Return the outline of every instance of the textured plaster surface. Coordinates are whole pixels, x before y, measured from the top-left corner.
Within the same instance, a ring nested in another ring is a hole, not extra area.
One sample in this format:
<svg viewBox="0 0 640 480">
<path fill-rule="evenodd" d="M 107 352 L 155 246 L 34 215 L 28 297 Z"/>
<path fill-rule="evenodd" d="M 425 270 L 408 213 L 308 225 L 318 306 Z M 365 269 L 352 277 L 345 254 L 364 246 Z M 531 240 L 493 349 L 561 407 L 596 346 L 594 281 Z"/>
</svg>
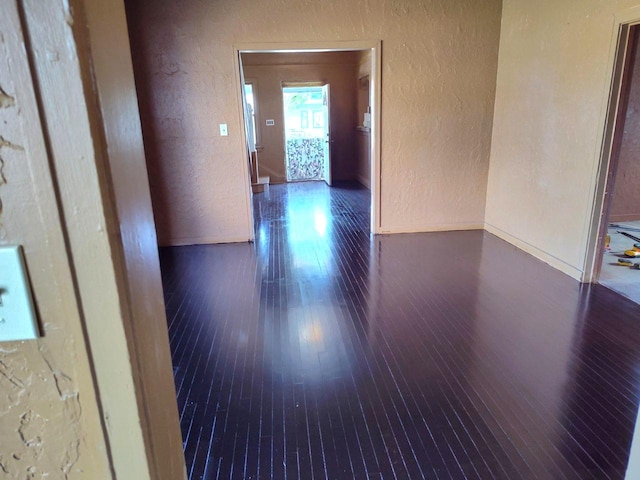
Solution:
<svg viewBox="0 0 640 480">
<path fill-rule="evenodd" d="M 167 243 L 184 238 L 215 241 L 246 240 L 251 225 L 245 196 L 244 151 L 240 135 L 241 123 L 232 45 L 255 42 L 319 42 L 369 40 L 382 40 L 381 171 L 381 230 L 392 232 L 464 228 L 483 225 L 500 25 L 500 0 L 454 0 L 398 1 L 374 0 L 310 2 L 306 1 L 224 0 L 215 2 L 154 0 L 127 0 L 129 24 L 155 214 L 161 240 Z M 229 137 L 219 137 L 217 124 L 229 123 Z"/>
<path fill-rule="evenodd" d="M 639 1 L 561 0 L 534 2 L 523 0 L 504 0 L 492 147 L 486 213 L 487 228 L 577 278 L 581 275 L 586 253 L 588 232 L 603 133 L 603 123 L 612 72 L 611 47 L 617 28 L 614 24 L 614 15 L 639 5 Z"/>
<path fill-rule="evenodd" d="M 357 56 L 353 53 L 330 53 L 322 54 L 313 53 L 303 54 L 242 54 L 245 78 L 256 80 L 257 97 L 259 105 L 256 121 L 260 130 L 260 137 L 262 149 L 259 154 L 260 175 L 270 175 L 272 183 L 286 183 L 284 140 L 284 123 L 282 99 L 282 84 L 286 82 L 318 82 L 330 84 L 330 97 L 331 160 L 333 180 L 351 180 L 356 178 L 356 99 L 356 82 Z M 275 125 L 266 127 L 266 119 L 275 119 Z"/>
<path fill-rule="evenodd" d="M 0 478 L 14 480 L 111 478 L 97 404 L 64 245 L 32 84 L 23 43 L 24 38 L 14 3 L 4 3 L 0 27 L 0 193 L 2 205 L 0 213 L 0 244 L 23 244 L 31 283 L 44 337 L 37 340 L 0 343 Z M 58 51 L 47 52 L 53 62 L 56 58 Z"/>
<path fill-rule="evenodd" d="M 616 178 L 614 188 L 610 216 L 610 221 L 627 221 L 640 220 L 640 48 L 637 48 L 628 107 L 627 110 Z"/>
</svg>

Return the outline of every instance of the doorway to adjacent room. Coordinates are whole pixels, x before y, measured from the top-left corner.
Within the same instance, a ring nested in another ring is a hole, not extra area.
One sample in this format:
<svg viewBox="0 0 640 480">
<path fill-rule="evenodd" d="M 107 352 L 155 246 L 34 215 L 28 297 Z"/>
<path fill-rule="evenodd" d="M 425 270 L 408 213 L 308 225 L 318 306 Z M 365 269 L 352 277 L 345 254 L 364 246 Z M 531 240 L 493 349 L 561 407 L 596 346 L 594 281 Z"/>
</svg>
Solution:
<svg viewBox="0 0 640 480">
<path fill-rule="evenodd" d="M 380 82 L 380 42 L 332 42 L 325 44 L 251 44 L 234 47 L 237 55 L 238 87 L 244 121 L 243 142 L 247 147 L 249 187 L 247 191 L 251 216 L 255 219 L 261 215 L 256 210 L 251 194 L 268 196 L 269 187 L 295 182 L 321 181 L 330 186 L 359 183 L 368 191 L 370 200 L 370 233 L 380 233 Z M 366 84 L 366 99 L 358 97 L 360 84 Z M 255 225 L 251 240 L 259 240 Z M 251 96 L 247 90 L 248 83 L 251 87 Z M 360 113 L 361 106 L 366 115 Z"/>
<path fill-rule="evenodd" d="M 602 168 L 601 185 L 595 201 L 601 201 L 602 206 L 593 278 L 599 283 L 635 301 L 640 304 L 640 190 L 637 185 L 640 180 L 640 71 L 639 25 L 628 24 L 621 27 L 613 80 L 613 84 L 608 115 Z"/>
</svg>

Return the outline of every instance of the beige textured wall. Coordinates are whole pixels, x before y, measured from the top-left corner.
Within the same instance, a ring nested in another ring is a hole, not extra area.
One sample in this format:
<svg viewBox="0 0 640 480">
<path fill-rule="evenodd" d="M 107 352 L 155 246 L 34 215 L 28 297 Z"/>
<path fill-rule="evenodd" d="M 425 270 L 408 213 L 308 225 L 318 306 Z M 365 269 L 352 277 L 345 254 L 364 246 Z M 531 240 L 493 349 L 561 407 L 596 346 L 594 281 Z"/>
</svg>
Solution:
<svg viewBox="0 0 640 480">
<path fill-rule="evenodd" d="M 614 36 L 615 15 L 628 15 L 627 10 L 640 4 L 637 0 L 600 1 L 596 0 L 548 0 L 537 2 L 522 0 L 504 0 L 490 170 L 487 195 L 486 228 L 575 277 L 580 278 L 584 269 L 588 233 L 612 70 L 612 43 Z"/>
<path fill-rule="evenodd" d="M 3 2 L 0 20 L 0 88 L 2 92 L 0 106 L 0 245 L 22 244 L 44 336 L 35 341 L 0 343 L 0 477 L 4 479 L 108 479 L 112 477 L 85 340 L 59 213 L 33 85 L 24 46 L 26 25 L 21 25 L 14 1 Z M 70 16 L 61 4 L 23 2 L 27 19 L 47 18 L 50 26 L 30 24 L 32 38 L 57 38 L 61 31 L 68 41 L 38 58 L 64 67 L 74 63 L 74 44 L 71 30 L 66 21 Z M 79 148 L 91 143 L 80 127 L 69 126 Z M 70 67 L 65 74 L 69 80 L 78 72 Z"/>
<path fill-rule="evenodd" d="M 10 479 L 91 479 L 134 478 L 138 480 L 186 478 L 173 387 L 152 216 L 136 102 L 123 5 L 120 0 L 72 0 L 68 2 L 4 1 L 0 25 L 0 244 L 23 244 L 43 337 L 33 341 L 0 343 L 0 477 Z"/>
<path fill-rule="evenodd" d="M 500 0 L 352 1 L 332 0 L 325 2 L 254 0 L 223 0 L 215 2 L 152 0 L 127 0 L 131 39 L 156 219 L 161 243 L 228 241 L 247 239 L 251 226 L 245 195 L 244 150 L 240 136 L 241 120 L 236 87 L 232 45 L 250 42 L 285 42 L 382 40 L 381 222 L 383 232 L 395 232 L 479 227 L 483 226 L 494 95 L 501 4 Z M 229 123 L 230 137 L 219 137 L 217 123 Z"/>
<path fill-rule="evenodd" d="M 254 53 L 242 55 L 245 78 L 257 80 L 258 115 L 256 119 L 260 133 L 260 145 L 262 149 L 259 154 L 260 175 L 269 175 L 272 183 L 286 183 L 284 140 L 284 124 L 281 86 L 283 82 L 321 82 L 330 84 L 331 110 L 330 125 L 332 142 L 331 149 L 332 180 L 350 180 L 355 178 L 356 132 L 356 108 L 357 102 L 356 89 L 357 56 L 356 52 L 332 52 L 328 53 L 282 54 L 268 54 Z M 275 119 L 275 126 L 265 126 L 266 119 Z"/>
<path fill-rule="evenodd" d="M 617 170 L 609 220 L 613 222 L 635 221 L 640 220 L 640 48 L 637 48 L 636 54 L 625 124 Z"/>
</svg>

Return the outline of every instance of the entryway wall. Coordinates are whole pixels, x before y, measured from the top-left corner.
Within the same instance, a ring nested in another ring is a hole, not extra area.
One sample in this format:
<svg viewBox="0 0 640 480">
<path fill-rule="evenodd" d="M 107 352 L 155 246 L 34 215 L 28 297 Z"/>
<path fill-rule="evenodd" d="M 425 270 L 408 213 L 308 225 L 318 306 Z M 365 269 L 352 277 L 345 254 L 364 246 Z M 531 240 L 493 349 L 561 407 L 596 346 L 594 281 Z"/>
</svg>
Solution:
<svg viewBox="0 0 640 480">
<path fill-rule="evenodd" d="M 332 180 L 357 180 L 356 141 L 357 107 L 356 94 L 359 52 L 348 51 L 343 52 L 269 53 L 241 53 L 245 81 L 253 80 L 258 105 L 256 121 L 260 136 L 258 152 L 260 175 L 271 176 L 271 183 L 286 183 L 284 140 L 284 124 L 282 98 L 282 83 L 287 82 L 318 82 L 331 84 L 331 106 L 330 119 L 332 144 L 331 148 Z M 267 118 L 275 121 L 273 126 L 266 126 Z"/>
<path fill-rule="evenodd" d="M 252 232 L 241 115 L 240 94 L 233 78 L 237 75 L 237 60 L 233 53 L 233 45 L 263 45 L 262 52 L 275 44 L 331 44 L 332 49 L 351 49 L 352 42 L 360 42 L 365 49 L 379 41 L 382 49 L 378 83 L 381 89 L 380 130 L 371 143 L 380 142 L 380 221 L 374 223 L 380 233 L 483 228 L 500 23 L 501 0 L 474 2 L 466 0 L 407 2 L 329 0 L 323 3 L 294 0 L 286 2 L 221 0 L 216 2 L 151 0 L 127 0 L 130 36 L 159 241 L 163 245 L 248 241 Z M 229 136 L 220 137 L 218 124 L 228 123 Z"/>
<path fill-rule="evenodd" d="M 0 449 L 2 478 L 63 478 L 161 480 L 186 478 L 166 327 L 157 250 L 123 4 L 120 0 L 88 0 L 67 2 L 9 1 L 2 3 L 0 74 L 0 245 L 22 245 L 42 334 L 37 340 L 2 343 L 0 350 Z"/>
<path fill-rule="evenodd" d="M 602 172 L 606 173 L 607 163 L 601 164 L 604 134 L 620 25 L 640 19 L 640 4 L 639 0 L 585 1 L 559 0 L 543 5 L 523 0 L 503 0 L 502 22 L 486 212 L 486 229 L 579 280 L 591 282 L 597 231 L 602 207 Z"/>
</svg>

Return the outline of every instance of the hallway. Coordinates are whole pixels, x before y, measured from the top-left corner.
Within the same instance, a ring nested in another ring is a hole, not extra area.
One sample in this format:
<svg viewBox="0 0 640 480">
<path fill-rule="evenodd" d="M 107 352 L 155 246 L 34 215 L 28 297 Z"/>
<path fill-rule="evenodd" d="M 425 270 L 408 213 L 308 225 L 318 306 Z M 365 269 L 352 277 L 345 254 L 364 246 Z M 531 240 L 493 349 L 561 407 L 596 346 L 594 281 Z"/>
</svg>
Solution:
<svg viewBox="0 0 640 480">
<path fill-rule="evenodd" d="M 322 182 L 273 185 L 268 193 L 254 195 L 256 243 L 162 248 L 161 260 L 180 418 L 190 479 L 266 478 L 279 479 L 622 479 L 624 474 L 640 396 L 640 306 L 600 286 L 584 286 L 488 233 L 476 231 L 370 237 L 369 230 L 369 191 L 348 183 L 329 188 Z"/>
</svg>

